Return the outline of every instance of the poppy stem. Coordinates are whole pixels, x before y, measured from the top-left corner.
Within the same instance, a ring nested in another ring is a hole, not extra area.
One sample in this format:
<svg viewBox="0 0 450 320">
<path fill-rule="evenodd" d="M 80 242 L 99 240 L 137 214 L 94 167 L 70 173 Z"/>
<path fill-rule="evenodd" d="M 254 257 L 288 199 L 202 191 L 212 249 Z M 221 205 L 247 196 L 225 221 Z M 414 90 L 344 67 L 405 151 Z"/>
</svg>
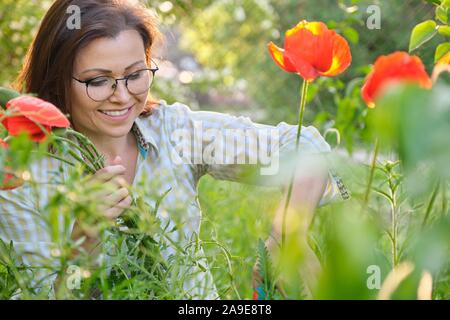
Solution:
<svg viewBox="0 0 450 320">
<path fill-rule="evenodd" d="M 431 212 L 432 212 L 433 207 L 438 193 L 441 186 L 441 180 L 439 179 L 436 183 L 435 187 L 430 197 L 430 199 L 428 203 L 424 218 L 423 217 L 422 228 L 423 228 L 426 226 Z"/>
<path fill-rule="evenodd" d="M 100 154 L 93 143 L 85 136 L 82 134 L 70 128 L 69 128 L 65 131 L 69 134 L 70 134 L 74 135 L 77 139 L 83 146 L 90 155 L 92 159 L 96 160 L 92 163 L 96 166 L 98 170 L 103 168 L 105 165 L 103 155 Z M 95 155 L 95 156 L 92 154 L 91 149 L 92 149 Z"/>
<path fill-rule="evenodd" d="M 93 166 L 95 170 L 99 170 L 102 169 L 95 164 L 97 164 L 97 160 L 93 155 L 87 148 L 87 147 L 84 148 L 79 145 L 73 141 L 69 139 L 60 136 L 56 136 L 55 140 L 58 140 L 62 142 L 66 142 L 67 143 L 75 148 L 80 151 L 80 152 L 85 158 L 89 160 L 89 161 Z"/>
<path fill-rule="evenodd" d="M 295 150 L 295 154 L 297 155 L 299 147 L 300 140 L 304 113 L 306 104 L 307 96 L 307 92 L 309 84 L 308 80 L 303 80 L 303 83 L 301 93 L 301 98 L 299 110 L 298 126 L 297 131 Z M 282 233 L 281 246 L 283 249 L 285 245 L 286 235 L 286 218 L 293 187 L 296 170 L 296 163 L 294 166 L 294 171 L 291 177 L 289 185 L 288 190 L 287 196 L 283 212 L 282 223 Z"/>
<path fill-rule="evenodd" d="M 52 153 L 48 152 L 46 152 L 45 155 L 47 156 L 55 159 L 65 163 L 71 166 L 75 167 L 76 164 L 62 157 L 60 157 Z"/>
<path fill-rule="evenodd" d="M 375 169 L 376 167 L 376 161 L 378 156 L 379 148 L 379 143 L 378 138 L 376 138 L 375 143 L 373 155 L 369 176 L 369 180 L 366 189 L 364 199 L 363 206 L 364 210 L 367 207 L 369 201 L 369 197 L 373 181 Z"/>
</svg>

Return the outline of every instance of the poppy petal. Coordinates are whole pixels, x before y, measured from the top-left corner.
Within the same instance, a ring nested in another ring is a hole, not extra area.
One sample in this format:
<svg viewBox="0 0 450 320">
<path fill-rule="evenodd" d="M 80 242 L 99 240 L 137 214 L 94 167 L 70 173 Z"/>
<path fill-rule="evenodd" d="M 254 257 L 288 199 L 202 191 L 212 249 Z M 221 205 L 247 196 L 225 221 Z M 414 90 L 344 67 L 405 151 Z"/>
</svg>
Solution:
<svg viewBox="0 0 450 320">
<path fill-rule="evenodd" d="M 289 29 L 286 33 L 286 37 L 291 36 L 291 35 L 296 33 L 300 30 L 302 29 L 306 29 L 310 31 L 313 35 L 318 35 L 323 33 L 327 31 L 328 29 L 326 25 L 322 22 L 309 22 L 305 20 L 301 20 L 294 28 Z"/>
<path fill-rule="evenodd" d="M 338 75 L 344 71 L 350 66 L 352 59 L 350 48 L 347 41 L 343 37 L 336 33 L 335 32 L 333 39 L 333 46 L 332 63 L 329 69 L 325 72 L 321 73 L 323 76 L 327 76 L 329 77 Z"/>
<path fill-rule="evenodd" d="M 310 82 L 315 80 L 319 75 L 319 74 L 313 66 L 309 63 L 297 57 L 295 60 L 295 66 L 297 74 L 298 74 L 305 80 Z"/>
<path fill-rule="evenodd" d="M 447 72 L 450 73 L 450 64 L 436 64 L 433 70 L 432 75 L 432 81 L 435 82 L 436 82 L 439 77 L 441 73 Z"/>
<path fill-rule="evenodd" d="M 375 83 L 373 79 L 374 75 L 373 73 L 368 75 L 363 86 L 361 90 L 361 94 L 364 101 L 365 101 L 369 108 L 373 108 L 375 107 L 374 98 L 373 100 L 374 85 Z"/>
<path fill-rule="evenodd" d="M 311 65 L 313 65 L 317 54 L 316 49 L 316 43 L 315 36 L 308 30 L 304 28 L 298 30 L 296 33 L 292 33 L 285 38 L 285 49 L 286 55 L 288 55 L 294 65 L 297 64 L 296 61 L 298 59 Z"/>
<path fill-rule="evenodd" d="M 319 73 L 328 71 L 332 67 L 333 59 L 333 45 L 334 37 L 336 33 L 333 31 L 328 30 L 323 33 L 315 37 L 315 52 L 316 50 L 315 60 L 313 64 Z"/>
<path fill-rule="evenodd" d="M 380 56 L 375 62 L 372 72 L 367 77 L 361 91 L 362 96 L 364 100 L 370 107 L 374 107 L 374 102 L 379 95 L 383 92 L 386 87 L 394 82 L 406 82 L 415 83 L 424 88 L 431 88 L 432 82 L 426 71 L 424 65 L 418 56 L 411 56 L 405 52 L 395 52 L 386 56 Z"/>
<path fill-rule="evenodd" d="M 450 52 L 446 53 L 442 58 L 440 58 L 436 64 L 439 64 L 450 65 Z"/>
<path fill-rule="evenodd" d="M 23 116 L 13 116 L 15 117 L 10 117 L 3 120 L 2 123 L 11 136 L 15 136 L 19 135 L 23 132 L 27 133 L 30 138 L 34 141 L 38 142 L 44 140 L 46 135 L 38 125 L 29 119 Z M 42 125 L 43 128 L 49 132 L 51 131 L 50 126 Z"/>
<path fill-rule="evenodd" d="M 313 45 L 313 49 L 315 53 L 309 61 L 311 61 L 314 67 L 319 73 L 327 70 L 331 67 L 332 63 L 333 53 L 333 39 L 335 32 L 328 29 L 325 23 L 321 22 L 311 22 L 303 21 L 297 29 L 298 31 L 303 26 L 304 29 L 310 31 L 314 37 L 313 36 L 314 41 L 310 43 Z"/>
<path fill-rule="evenodd" d="M 279 67 L 288 72 L 296 72 L 295 66 L 293 65 L 289 59 L 289 58 L 285 57 L 285 50 L 278 47 L 272 42 L 271 41 L 268 45 L 269 51 L 273 59 L 277 64 Z"/>
<path fill-rule="evenodd" d="M 285 70 L 289 70 L 289 72 L 296 72 L 307 81 L 312 81 L 321 75 L 330 76 L 334 76 L 339 74 L 345 70 L 351 63 L 351 57 L 349 45 L 344 38 L 336 34 L 336 32 L 328 29 L 325 23 L 321 22 L 309 22 L 305 20 L 299 22 L 296 26 L 288 30 L 285 35 L 285 43 L 284 50 L 278 48 L 272 44 L 269 44 L 269 49 L 276 63 Z M 292 66 L 287 66 L 287 60 Z"/>
<path fill-rule="evenodd" d="M 41 99 L 35 97 L 29 96 L 21 96 L 10 100 L 7 104 L 7 109 L 14 108 L 21 113 L 26 117 L 31 120 L 39 123 L 45 125 L 52 127 L 69 127 L 70 123 L 68 120 L 57 107 L 50 103 Z"/>
<path fill-rule="evenodd" d="M 300 23 L 298 26 L 290 30 L 286 34 L 285 47 L 287 55 L 296 67 L 302 77 L 309 81 L 313 80 L 319 76 L 319 72 L 328 70 L 332 63 L 332 51 L 333 45 L 332 38 L 332 34 L 323 23 L 317 23 L 310 25 L 312 23 Z M 322 32 L 319 34 L 316 32 Z"/>
</svg>

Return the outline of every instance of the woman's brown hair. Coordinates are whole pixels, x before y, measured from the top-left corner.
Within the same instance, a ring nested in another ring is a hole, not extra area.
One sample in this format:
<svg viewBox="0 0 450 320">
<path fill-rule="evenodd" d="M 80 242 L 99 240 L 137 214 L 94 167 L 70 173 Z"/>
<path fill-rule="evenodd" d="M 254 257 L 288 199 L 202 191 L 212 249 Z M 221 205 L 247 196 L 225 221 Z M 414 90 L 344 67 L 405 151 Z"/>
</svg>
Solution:
<svg viewBox="0 0 450 320">
<path fill-rule="evenodd" d="M 46 14 L 41 23 L 39 30 L 26 55 L 22 69 L 13 86 L 18 91 L 37 94 L 37 96 L 54 104 L 65 114 L 70 114 L 71 108 L 70 89 L 75 57 L 79 50 L 95 39 L 105 37 L 114 38 L 122 31 L 131 29 L 138 31 L 143 40 L 148 65 L 150 65 L 152 48 L 161 38 L 154 18 L 146 8 L 141 5 L 125 0 L 56 0 Z M 75 6 L 80 9 L 81 20 L 80 29 L 69 29 L 67 22 L 71 15 L 67 9 L 71 6 Z M 150 97 L 141 115 L 149 115 L 153 105 L 158 103 Z"/>
</svg>

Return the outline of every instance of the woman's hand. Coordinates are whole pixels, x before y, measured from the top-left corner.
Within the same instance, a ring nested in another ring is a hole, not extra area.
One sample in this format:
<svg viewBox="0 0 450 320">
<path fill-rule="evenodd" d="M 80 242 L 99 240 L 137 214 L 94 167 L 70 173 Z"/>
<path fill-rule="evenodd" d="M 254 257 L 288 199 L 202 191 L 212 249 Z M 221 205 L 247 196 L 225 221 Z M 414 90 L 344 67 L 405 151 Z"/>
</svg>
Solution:
<svg viewBox="0 0 450 320">
<path fill-rule="evenodd" d="M 102 188 L 92 198 L 99 202 L 99 214 L 110 220 L 114 220 L 122 214 L 126 209 L 130 207 L 132 200 L 128 190 L 128 184 L 124 178 L 125 168 L 122 164 L 121 158 L 118 155 L 109 165 L 98 171 L 88 180 L 88 184 L 101 184 Z M 90 227 L 82 221 L 76 221 L 72 233 L 72 239 L 76 240 L 84 236 L 87 240 L 82 243 L 82 248 L 93 255 L 98 255 L 98 245 L 100 241 L 97 229 L 95 226 Z"/>
<path fill-rule="evenodd" d="M 107 218 L 113 220 L 120 216 L 124 211 L 130 207 L 132 200 L 128 188 L 128 184 L 124 178 L 125 168 L 122 164 L 122 159 L 118 155 L 111 163 L 111 164 L 96 172 L 93 176 L 91 182 L 105 185 L 94 198 L 99 200 L 100 205 L 99 208 L 100 212 Z"/>
</svg>

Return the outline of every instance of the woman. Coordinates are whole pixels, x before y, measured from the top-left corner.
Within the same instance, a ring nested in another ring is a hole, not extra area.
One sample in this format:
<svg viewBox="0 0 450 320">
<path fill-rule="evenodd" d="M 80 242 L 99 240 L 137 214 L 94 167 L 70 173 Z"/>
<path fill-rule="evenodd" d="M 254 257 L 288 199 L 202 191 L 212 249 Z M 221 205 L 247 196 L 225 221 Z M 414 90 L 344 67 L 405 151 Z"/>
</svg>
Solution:
<svg viewBox="0 0 450 320">
<path fill-rule="evenodd" d="M 260 150 L 266 148 L 271 155 L 280 149 L 280 160 L 294 149 L 297 127 L 281 123 L 275 127 L 252 123 L 250 119 L 212 112 L 194 112 L 184 105 L 177 103 L 169 105 L 164 101 L 155 101 L 148 98 L 148 92 L 158 67 L 152 60 L 152 50 L 160 38 L 154 19 L 144 8 L 122 0 L 56 0 L 45 16 L 25 60 L 23 69 L 16 83 L 16 89 L 36 93 L 40 97 L 53 103 L 70 116 L 72 127 L 88 137 L 105 157 L 107 166 L 95 174 L 95 178 L 114 187 L 101 195 L 105 206 L 102 214 L 111 219 L 117 219 L 130 204 L 129 186 L 136 185 L 146 176 L 159 183 L 161 193 L 170 190 L 161 205 L 160 220 L 171 220 L 170 212 L 183 207 L 182 229 L 178 231 L 177 240 L 182 243 L 199 233 L 201 213 L 197 200 L 197 184 L 202 175 L 209 174 L 218 179 L 245 181 L 243 159 L 251 158 L 261 165 Z M 38 252 L 45 257 L 51 255 L 51 241 L 36 218 L 39 207 L 17 195 L 28 191 L 23 188 L 6 193 L 1 191 L 2 208 L 0 237 L 5 241 L 13 240 L 18 248 L 24 252 Z M 299 235 L 306 242 L 306 230 L 314 209 L 319 202 L 325 203 L 337 195 L 336 181 L 322 168 L 314 174 L 299 174 L 295 182 L 290 213 L 300 211 L 307 222 Z M 226 138 L 237 130 L 275 133 L 277 143 L 257 141 L 257 148 L 250 148 L 250 135 L 240 139 L 225 139 L 237 151 L 217 162 L 219 144 L 211 136 L 212 129 Z M 209 271 L 201 273 L 192 270 L 193 278 L 185 282 L 186 297 L 217 298 L 217 293 Z M 300 154 L 328 153 L 330 148 L 314 127 L 307 127 L 302 130 Z M 87 235 L 86 248 L 93 248 L 99 241 L 96 235 L 88 234 L 73 221 L 72 239 Z M 80 28 L 69 28 L 69 6 L 76 6 L 81 14 Z M 57 164 L 48 158 L 43 164 L 47 169 L 34 172 L 42 181 L 49 180 L 48 172 Z M 280 238 L 280 209 L 274 224 L 269 247 L 274 248 L 274 241 Z M 44 208 L 49 193 L 42 189 L 38 205 Z M 267 183 L 278 184 L 274 179 L 262 179 Z M 214 149 L 216 154 L 204 151 Z"/>
</svg>

